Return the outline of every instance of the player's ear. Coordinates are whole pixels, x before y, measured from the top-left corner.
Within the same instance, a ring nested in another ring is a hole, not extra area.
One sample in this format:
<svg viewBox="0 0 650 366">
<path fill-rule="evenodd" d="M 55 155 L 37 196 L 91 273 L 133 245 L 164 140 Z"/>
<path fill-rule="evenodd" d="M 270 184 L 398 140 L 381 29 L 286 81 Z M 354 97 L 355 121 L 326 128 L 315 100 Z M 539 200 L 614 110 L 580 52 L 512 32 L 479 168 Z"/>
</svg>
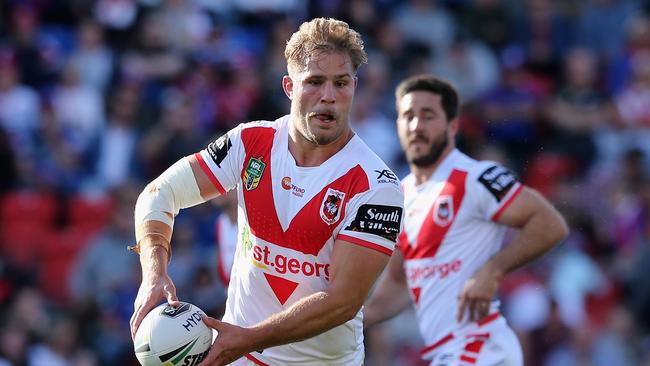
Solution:
<svg viewBox="0 0 650 366">
<path fill-rule="evenodd" d="M 449 130 L 453 138 L 454 137 L 455 137 L 458 131 L 459 127 L 459 120 L 458 118 L 454 118 L 450 123 L 449 121 Z"/>
<path fill-rule="evenodd" d="M 283 89 L 288 98 L 291 100 L 293 95 L 293 82 L 290 76 L 286 74 L 283 78 L 282 83 Z"/>
</svg>

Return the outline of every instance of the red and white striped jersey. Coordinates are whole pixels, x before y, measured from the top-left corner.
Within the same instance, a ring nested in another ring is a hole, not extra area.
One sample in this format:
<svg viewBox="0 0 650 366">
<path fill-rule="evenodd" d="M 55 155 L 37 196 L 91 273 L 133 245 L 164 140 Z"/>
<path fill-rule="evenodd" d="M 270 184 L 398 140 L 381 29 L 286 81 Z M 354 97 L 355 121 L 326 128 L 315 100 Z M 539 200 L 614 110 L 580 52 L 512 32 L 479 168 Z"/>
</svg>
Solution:
<svg viewBox="0 0 650 366">
<path fill-rule="evenodd" d="M 458 297 L 465 282 L 501 248 L 506 227 L 495 222 L 513 199 L 523 187 L 511 173 L 498 164 L 490 161 L 477 161 L 455 149 L 449 154 L 426 182 L 416 187 L 413 174 L 403 179 L 405 199 L 405 218 L 404 229 L 399 238 L 399 249 L 403 252 L 406 278 L 415 308 L 421 333 L 427 346 L 434 345 L 458 331 L 475 325 L 465 320 L 461 323 L 457 323 Z M 495 299 L 492 304 L 491 314 L 496 314 L 499 304 Z"/>
<path fill-rule="evenodd" d="M 289 116 L 273 121 L 260 121 L 240 125 L 212 143 L 195 157 L 218 190 L 222 193 L 236 187 L 238 191 L 238 243 L 231 275 L 224 321 L 243 326 L 251 326 L 287 308 L 298 300 L 329 287 L 329 270 L 334 241 L 339 239 L 390 255 L 394 249 L 401 227 L 403 199 L 399 181 L 380 159 L 355 135 L 344 148 L 318 167 L 298 167 L 288 148 Z M 361 365 L 364 357 L 361 310 L 354 319 L 308 340 L 267 349 L 247 356 L 262 364 L 279 365 Z"/>
</svg>

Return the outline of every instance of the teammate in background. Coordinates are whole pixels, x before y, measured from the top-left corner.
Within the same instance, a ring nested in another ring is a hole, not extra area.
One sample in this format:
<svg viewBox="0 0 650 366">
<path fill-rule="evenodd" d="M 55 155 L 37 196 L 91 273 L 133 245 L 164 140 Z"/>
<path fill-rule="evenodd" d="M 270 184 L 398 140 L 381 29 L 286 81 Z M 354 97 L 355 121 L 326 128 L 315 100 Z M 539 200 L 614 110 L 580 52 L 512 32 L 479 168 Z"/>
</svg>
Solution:
<svg viewBox="0 0 650 366">
<path fill-rule="evenodd" d="M 404 80 L 396 90 L 398 134 L 412 172 L 403 180 L 405 215 L 404 228 L 385 274 L 365 306 L 365 325 L 369 326 L 398 314 L 412 299 L 425 346 L 421 354 L 432 366 L 473 365 L 522 365 L 521 348 L 516 336 L 499 312 L 499 303 L 495 296 L 501 279 L 508 273 L 543 255 L 567 235 L 568 229 L 561 215 L 537 192 L 522 185 L 507 169 L 492 161 L 476 161 L 455 148 L 455 138 L 458 128 L 458 95 L 452 86 L 430 75 L 421 75 Z M 504 233 L 507 227 L 520 229 L 512 241 L 502 248 Z"/>
<path fill-rule="evenodd" d="M 198 153 L 180 160 L 145 188 L 136 205 L 136 237 L 143 274 L 131 322 L 133 335 L 148 311 L 164 298 L 172 305 L 178 305 L 173 283 L 166 271 L 171 255 L 170 241 L 174 217 L 180 209 L 196 205 L 237 187 L 239 212 L 239 242 L 231 275 L 224 321 L 205 317 L 205 322 L 219 332 L 207 358 L 200 365 L 223 365 L 236 360 L 235 365 L 362 365 L 364 356 L 361 307 L 371 287 L 388 262 L 401 228 L 403 197 L 399 182 L 388 168 L 350 129 L 348 119 L 357 82 L 356 71 L 367 59 L 360 35 L 341 21 L 319 18 L 303 24 L 288 42 L 285 51 L 288 73 L 282 80 L 283 89 L 291 102 L 290 114 L 273 121 L 260 121 L 239 125 Z"/>
</svg>

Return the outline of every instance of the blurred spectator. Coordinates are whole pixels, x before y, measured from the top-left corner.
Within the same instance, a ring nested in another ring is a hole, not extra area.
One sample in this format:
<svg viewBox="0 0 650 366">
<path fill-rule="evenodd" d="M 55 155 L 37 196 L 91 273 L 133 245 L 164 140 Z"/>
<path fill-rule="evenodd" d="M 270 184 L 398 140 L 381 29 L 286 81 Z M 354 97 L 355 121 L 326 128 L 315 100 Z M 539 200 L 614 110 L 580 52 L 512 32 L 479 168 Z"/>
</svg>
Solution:
<svg viewBox="0 0 650 366">
<path fill-rule="evenodd" d="M 456 29 L 453 19 L 447 11 L 441 6 L 439 1 L 429 0 L 409 0 L 397 9 L 394 17 L 395 23 L 406 40 L 420 42 L 429 46 L 433 52 L 433 57 L 438 57 L 446 52 L 452 43 Z"/>
<path fill-rule="evenodd" d="M 54 128 L 59 129 L 60 133 L 72 150 L 80 154 L 85 153 L 98 138 L 105 122 L 104 107 L 104 102 L 99 90 L 92 86 L 81 83 L 76 70 L 72 64 L 68 63 L 62 72 L 60 82 L 52 94 L 52 105 L 55 121 Z"/>
<path fill-rule="evenodd" d="M 624 27 L 628 19 L 638 11 L 635 1 L 615 0 L 590 0 L 581 4 L 580 15 L 578 21 L 578 38 L 581 44 L 594 51 L 606 61 L 610 60 L 621 51 L 624 35 Z"/>
<path fill-rule="evenodd" d="M 81 83 L 102 92 L 107 90 L 108 85 L 111 79 L 114 65 L 113 54 L 112 50 L 105 44 L 103 30 L 101 25 L 90 20 L 85 20 L 79 27 L 77 34 L 78 49 L 70 55 L 70 62 L 78 77 Z"/>
<path fill-rule="evenodd" d="M 456 86 L 458 92 L 462 103 L 470 103 L 476 98 L 481 96 L 493 88 L 498 84 L 500 77 L 500 73 L 498 61 L 492 51 L 479 41 L 469 39 L 467 35 L 462 34 L 458 34 L 448 50 L 436 57 L 432 68 L 434 73 L 447 80 Z"/>
<path fill-rule="evenodd" d="M 136 143 L 139 136 L 136 128 L 139 103 L 139 86 L 125 83 L 117 87 L 110 102 L 110 109 L 107 125 L 101 134 L 99 142 L 99 149 L 96 168 L 97 179 L 100 186 L 107 188 L 111 188 L 119 186 L 127 180 L 129 176 L 134 174 Z"/>
<path fill-rule="evenodd" d="M 182 157 L 200 151 L 207 140 L 195 126 L 195 110 L 194 102 L 178 90 L 171 89 L 166 92 L 166 102 L 163 108 L 162 118 L 159 124 L 150 129 L 148 133 L 142 138 L 138 153 L 144 174 L 143 178 L 147 179 L 155 177 L 162 173 L 164 169 Z"/>
<path fill-rule="evenodd" d="M 398 157 L 401 153 L 398 139 L 396 139 L 397 133 L 395 122 L 383 114 L 379 107 L 379 101 L 368 93 L 357 93 L 350 117 L 350 125 L 352 129 L 391 169 L 396 170 Z"/>
<path fill-rule="evenodd" d="M 587 171 L 596 158 L 607 158 L 598 152 L 595 139 L 595 135 L 617 119 L 616 111 L 607 95 L 598 88 L 598 75 L 600 69 L 594 54 L 587 49 L 576 48 L 569 52 L 565 58 L 564 71 L 564 82 L 559 91 L 545 110 L 554 132 L 550 140 L 552 144 L 550 150 L 558 152 L 566 158 L 573 161 L 575 166 L 583 173 Z"/>
<path fill-rule="evenodd" d="M 20 83 L 20 75 L 14 53 L 8 50 L 3 50 L 0 54 L 0 123 L 2 127 L 10 136 L 13 148 L 20 153 L 25 153 L 30 152 L 34 149 L 33 142 L 36 132 L 40 127 L 40 102 L 38 94 L 31 88 Z"/>
<path fill-rule="evenodd" d="M 160 17 L 161 26 L 165 33 L 164 39 L 169 40 L 169 44 L 173 49 L 181 51 L 189 51 L 199 47 L 206 39 L 212 25 L 209 16 L 191 0 L 162 0 L 160 9 L 156 10 L 156 15 Z"/>
<path fill-rule="evenodd" d="M 472 0 L 473 4 L 469 8 L 465 17 L 463 17 L 463 25 L 471 32 L 472 36 L 480 40 L 490 47 L 493 51 L 498 52 L 508 44 L 511 34 L 509 34 L 512 27 L 512 11 L 505 0 Z"/>
<path fill-rule="evenodd" d="M 72 318 L 63 318 L 55 321 L 52 327 L 49 331 L 46 342 L 33 346 L 29 351 L 28 362 L 29 366 L 76 366 L 76 361 L 82 351 L 79 341 L 77 325 Z"/>
<path fill-rule="evenodd" d="M 518 163 L 512 165 L 515 170 L 521 171 L 521 163 L 535 147 L 530 143 L 536 140 L 536 125 L 538 112 L 537 105 L 540 99 L 529 75 L 524 68 L 522 55 L 514 48 L 505 51 L 502 57 L 503 69 L 500 83 L 484 95 L 478 102 L 478 113 L 481 117 L 481 121 L 483 125 L 484 135 L 489 143 L 495 143 L 505 149 L 510 156 L 518 156 Z"/>
<path fill-rule="evenodd" d="M 132 213 L 137 193 L 134 186 L 124 185 L 117 190 L 113 196 L 116 201 L 117 207 L 113 213 L 108 227 L 88 245 L 84 251 L 78 254 L 70 275 L 70 289 L 74 300 L 80 303 L 94 303 L 106 308 L 116 302 L 112 297 L 118 294 L 121 287 L 131 285 L 138 277 L 138 257 L 125 251 L 126 246 L 132 244 L 134 231 Z M 127 303 L 129 299 L 121 299 Z"/>
</svg>

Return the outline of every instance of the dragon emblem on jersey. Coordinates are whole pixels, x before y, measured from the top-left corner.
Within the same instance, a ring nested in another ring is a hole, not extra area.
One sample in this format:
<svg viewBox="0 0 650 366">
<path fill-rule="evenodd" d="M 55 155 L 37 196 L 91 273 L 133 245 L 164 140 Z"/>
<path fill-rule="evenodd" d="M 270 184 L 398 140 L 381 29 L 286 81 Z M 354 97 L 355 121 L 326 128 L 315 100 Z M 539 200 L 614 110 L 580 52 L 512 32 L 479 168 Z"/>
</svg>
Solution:
<svg viewBox="0 0 650 366">
<path fill-rule="evenodd" d="M 345 193 L 331 188 L 328 188 L 324 198 L 321 206 L 320 215 L 324 222 L 330 225 L 336 222 L 340 217 L 342 204 L 345 197 Z"/>
<path fill-rule="evenodd" d="M 258 186 L 266 165 L 260 158 L 250 158 L 244 173 L 243 179 L 245 188 L 249 191 L 254 190 Z"/>
<path fill-rule="evenodd" d="M 440 226 L 446 226 L 453 221 L 454 213 L 453 201 L 453 197 L 449 195 L 443 195 L 438 198 L 434 204 L 433 217 L 434 222 Z"/>
</svg>

